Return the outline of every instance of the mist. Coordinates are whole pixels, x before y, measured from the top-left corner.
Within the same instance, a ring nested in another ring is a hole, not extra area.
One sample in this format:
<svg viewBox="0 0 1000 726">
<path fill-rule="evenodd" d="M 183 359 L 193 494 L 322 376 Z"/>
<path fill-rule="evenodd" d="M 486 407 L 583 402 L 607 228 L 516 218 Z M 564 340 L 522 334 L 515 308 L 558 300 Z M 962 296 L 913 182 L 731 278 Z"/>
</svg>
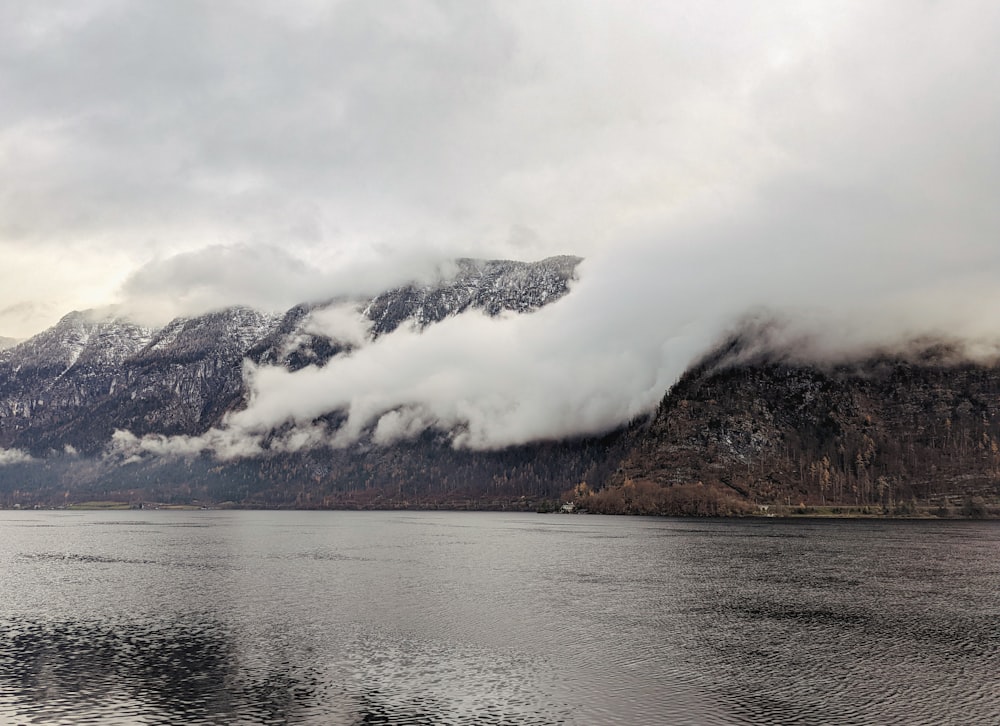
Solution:
<svg viewBox="0 0 1000 726">
<path fill-rule="evenodd" d="M 250 394 L 246 409 L 229 415 L 223 427 L 202 437 L 133 441 L 131 450 L 162 454 L 210 451 L 223 458 L 321 446 L 346 447 L 362 441 L 384 446 L 431 429 L 447 433 L 456 448 L 493 449 L 535 441 L 601 433 L 651 411 L 688 366 L 749 321 L 777 321 L 759 343 L 805 362 L 837 361 L 891 347 L 903 348 L 918 335 L 965 340 L 970 352 L 997 353 L 1000 293 L 992 283 L 1000 273 L 1000 255 L 985 245 L 979 246 L 973 268 L 954 265 L 955 248 L 948 244 L 906 246 L 901 239 L 920 240 L 930 220 L 941 223 L 942 210 L 924 206 L 903 217 L 874 203 L 847 215 L 840 198 L 813 180 L 769 184 L 766 194 L 734 200 L 725 208 L 707 204 L 684 220 L 674 220 L 672 236 L 652 232 L 623 241 L 616 250 L 585 259 L 567 296 L 530 314 L 490 317 L 472 311 L 420 330 L 405 327 L 372 341 L 359 311 L 346 306 L 318 312 L 308 329 L 350 341 L 356 348 L 324 365 L 291 372 L 281 367 L 247 367 L 245 374 Z M 321 418 L 334 410 L 346 415 L 345 423 L 332 430 Z"/>
<path fill-rule="evenodd" d="M 902 27 L 887 25 L 846 49 L 851 37 L 832 37 L 833 46 L 809 62 L 782 66 L 758 85 L 745 101 L 773 161 L 686 195 L 684 203 L 638 222 L 623 220 L 613 241 L 589 253 L 568 296 L 531 314 L 490 319 L 472 312 L 419 331 L 403 329 L 364 344 L 318 369 L 247 368 L 249 404 L 203 441 L 182 444 L 223 452 L 242 448 L 214 440 L 251 441 L 250 448 L 287 450 L 310 446 L 347 446 L 361 439 L 383 445 L 433 428 L 448 433 L 454 446 L 484 449 L 604 432 L 652 409 L 688 366 L 749 317 L 782 320 L 784 346 L 799 346 L 798 356 L 815 360 L 841 358 L 927 336 L 949 336 L 992 350 L 1000 328 L 1000 210 L 989 193 L 1000 185 L 1000 137 L 985 130 L 1000 128 L 1000 94 L 983 77 L 983 60 L 1000 54 L 968 16 L 962 26 L 971 45 L 958 53 L 936 34 L 930 19 L 913 17 Z M 320 418 L 335 410 L 347 415 L 345 424 L 329 430 Z M 892 15 L 875 19 L 883 24 L 900 18 Z"/>
<path fill-rule="evenodd" d="M 118 315 L 149 325 L 160 326 L 177 317 L 193 316 L 235 305 L 243 305 L 274 313 L 283 312 L 296 304 L 328 302 L 334 298 L 357 299 L 374 296 L 383 291 L 408 284 L 429 284 L 446 277 L 455 270 L 452 259 L 426 249 L 374 249 L 368 254 L 322 266 L 309 262 L 293 252 L 274 245 L 216 245 L 152 260 L 130 274 L 120 287 L 121 301 L 112 306 Z"/>
<path fill-rule="evenodd" d="M 0 466 L 33 462 L 35 460 L 27 453 L 18 449 L 4 449 L 0 448 Z"/>
<path fill-rule="evenodd" d="M 994 81 L 1000 8 L 990 3 L 626 3 L 404 3 L 390 10 L 366 3 L 275 5 L 264 0 L 233 5 L 62 5 L 51 1 L 2 10 L 0 144 L 8 180 L 0 195 L 5 284 L 0 287 L 0 334 L 24 338 L 70 310 L 109 305 L 149 324 L 237 304 L 278 312 L 300 302 L 342 301 L 407 283 L 441 278 L 454 257 L 534 259 L 565 253 L 584 257 L 570 295 L 532 314 L 491 319 L 470 312 L 418 332 L 404 328 L 373 340 L 355 310 L 316 315 L 308 332 L 341 336 L 352 348 L 320 369 L 247 368 L 248 405 L 202 438 L 115 439 L 119 451 L 214 451 L 222 457 L 365 441 L 381 445 L 439 428 L 459 447 L 486 448 L 604 431 L 652 409 L 688 366 L 748 318 L 782 320 L 782 343 L 813 359 L 832 359 L 922 336 L 948 336 L 990 351 L 1000 329 L 1000 204 L 1000 89 Z M 335 431 L 327 424 L 333 411 L 346 418 Z"/>
<path fill-rule="evenodd" d="M 277 309 L 313 297 L 327 299 L 360 281 L 402 280 L 417 267 L 456 257 L 536 259 L 556 254 L 609 255 L 646 232 L 665 249 L 685 237 L 675 223 L 695 206 L 716 204 L 709 216 L 732 216 L 737 199 L 767 192 L 768 184 L 804 185 L 824 198 L 840 198 L 839 221 L 872 204 L 907 215 L 913 206 L 953 204 L 946 221 L 966 216 L 958 230 L 931 223 L 914 239 L 883 238 L 875 250 L 908 244 L 917 255 L 929 244 L 973 245 L 989 239 L 997 220 L 988 195 L 996 180 L 995 87 L 997 9 L 990 4 L 818 3 L 629 2 L 624 6 L 555 0 L 468 4 L 418 0 L 386 8 L 358 1 L 319 4 L 306 0 L 136 5 L 42 1 L 0 8 L 0 83 L 5 101 L 0 112 L 0 246 L 5 264 L 0 292 L 0 335 L 23 339 L 56 322 L 65 312 L 114 304 L 152 321 L 236 304 Z M 839 239 L 798 238 L 803 264 Z M 788 198 L 793 216 L 806 205 L 822 215 L 822 200 Z M 755 242 L 737 234 L 728 244 L 738 248 Z"/>
</svg>

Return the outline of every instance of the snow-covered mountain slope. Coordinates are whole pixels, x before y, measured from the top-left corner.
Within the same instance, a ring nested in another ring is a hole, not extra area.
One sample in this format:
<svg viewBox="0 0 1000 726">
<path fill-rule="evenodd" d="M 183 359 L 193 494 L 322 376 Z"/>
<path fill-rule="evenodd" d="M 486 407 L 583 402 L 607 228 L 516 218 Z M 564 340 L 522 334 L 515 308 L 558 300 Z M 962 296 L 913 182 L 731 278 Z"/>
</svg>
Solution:
<svg viewBox="0 0 1000 726">
<path fill-rule="evenodd" d="M 376 334 L 390 332 L 406 321 L 412 321 L 421 328 L 469 309 L 479 309 L 493 316 L 505 311 L 521 313 L 531 312 L 568 292 L 568 283 L 581 259 L 569 256 L 557 256 L 534 263 L 464 259 L 457 260 L 457 275 L 446 284 L 402 287 L 377 296 L 364 311 L 371 320 Z"/>
<path fill-rule="evenodd" d="M 404 286 L 384 292 L 367 301 L 349 301 L 335 299 L 323 304 L 299 305 L 288 311 L 275 331 L 248 352 L 248 357 L 256 363 L 280 364 L 295 370 L 307 365 L 322 365 L 331 357 L 350 347 L 348 342 L 319 334 L 309 323 L 310 317 L 332 307 L 350 303 L 370 322 L 371 336 L 375 337 L 391 332 L 404 324 L 411 324 L 421 329 L 469 310 L 480 310 L 493 317 L 504 312 L 529 313 L 566 295 L 581 257 L 558 256 L 531 263 L 517 261 L 458 259 L 452 275 L 430 284 Z"/>
<path fill-rule="evenodd" d="M 96 450 L 116 427 L 138 424 L 145 430 L 185 431 L 199 423 L 207 414 L 241 399 L 240 372 L 246 347 L 273 328 L 276 318 L 240 307 L 186 320 L 177 320 L 158 332 L 121 319 L 97 316 L 88 312 L 74 312 L 64 316 L 56 326 L 0 354 L 0 440 L 5 445 L 16 445 L 38 451 L 50 448 L 61 450 L 67 445 L 82 450 Z"/>
<path fill-rule="evenodd" d="M 330 335 L 313 319 L 335 308 L 350 308 L 367 319 L 366 334 L 371 337 L 386 334 L 407 322 L 421 328 L 473 308 L 494 315 L 507 311 L 526 314 L 566 294 L 580 258 L 556 257 L 533 263 L 458 259 L 452 275 L 433 284 L 392 289 L 367 300 L 332 299 L 324 304 L 301 304 L 282 314 L 270 314 L 239 306 L 191 318 L 179 318 L 158 329 L 145 328 L 123 319 L 89 312 L 71 312 L 51 328 L 0 353 L 0 448 L 21 448 L 43 457 L 47 451 L 69 447 L 85 453 L 96 453 L 104 447 L 115 429 L 126 429 L 136 434 L 199 434 L 220 421 L 226 412 L 242 406 L 246 392 L 242 372 L 244 360 L 294 369 L 321 364 L 352 346 L 352 341 Z"/>
<path fill-rule="evenodd" d="M 15 346 L 0 353 L 0 362 L 14 362 L 24 369 L 40 369 L 61 368 L 66 371 L 78 364 L 91 366 L 114 365 L 133 355 L 148 343 L 152 334 L 152 330 L 127 321 L 107 316 L 99 316 L 89 312 L 74 311 L 66 315 L 53 327 Z"/>
<path fill-rule="evenodd" d="M 52 328 L 0 353 L 0 441 L 25 445 L 34 440 L 37 434 L 53 433 L 42 438 L 57 439 L 68 418 L 86 409 L 100 394 L 114 389 L 122 375 L 126 362 L 148 344 L 152 331 L 130 322 L 87 313 L 74 312 L 65 316 Z M 79 437 L 75 436 L 57 444 L 60 449 L 68 444 L 74 446 Z"/>
</svg>

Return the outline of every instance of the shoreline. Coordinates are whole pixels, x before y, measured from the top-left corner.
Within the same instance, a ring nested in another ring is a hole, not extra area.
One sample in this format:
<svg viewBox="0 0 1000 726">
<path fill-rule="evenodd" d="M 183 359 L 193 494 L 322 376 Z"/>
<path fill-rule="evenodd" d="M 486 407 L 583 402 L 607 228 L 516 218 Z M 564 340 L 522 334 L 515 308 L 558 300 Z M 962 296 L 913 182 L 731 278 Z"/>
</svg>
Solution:
<svg viewBox="0 0 1000 726">
<path fill-rule="evenodd" d="M 558 507 L 475 506 L 470 503 L 439 504 L 424 506 L 407 503 L 385 506 L 302 507 L 228 502 L 214 503 L 170 503 L 150 502 L 134 503 L 110 500 L 80 502 L 55 506 L 38 504 L 27 506 L 0 507 L 4 511 L 225 511 L 230 510 L 259 511 L 305 511 L 440 512 L 444 511 L 467 512 L 528 513 L 565 515 L 646 516 L 675 519 L 772 519 L 793 520 L 812 519 L 837 520 L 852 519 L 896 521 L 1000 521 L 1000 517 L 993 508 L 963 513 L 959 507 L 942 512 L 941 507 L 917 506 L 914 511 L 894 513 L 873 511 L 871 506 L 844 505 L 808 506 L 766 505 L 757 511 L 736 515 L 665 514 L 646 512 L 628 512 L 606 513 L 585 510 L 563 511 Z"/>
</svg>

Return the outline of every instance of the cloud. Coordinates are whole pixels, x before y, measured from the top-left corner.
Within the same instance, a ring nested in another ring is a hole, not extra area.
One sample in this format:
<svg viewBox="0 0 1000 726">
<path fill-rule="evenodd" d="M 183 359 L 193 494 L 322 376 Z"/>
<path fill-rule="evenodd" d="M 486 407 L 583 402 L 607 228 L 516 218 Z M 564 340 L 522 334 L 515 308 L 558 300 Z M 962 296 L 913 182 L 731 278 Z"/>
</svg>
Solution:
<svg viewBox="0 0 1000 726">
<path fill-rule="evenodd" d="M 163 324 L 177 316 L 198 314 L 239 304 L 275 312 L 283 311 L 299 303 L 325 302 L 335 298 L 357 299 L 374 295 L 387 289 L 417 281 L 429 281 L 447 275 L 449 264 L 422 250 L 409 251 L 377 252 L 366 259 L 356 258 L 327 270 L 310 264 L 291 252 L 275 246 L 235 244 L 212 246 L 151 261 L 128 276 L 121 288 L 123 302 L 116 306 L 122 315 L 149 323 Z M 312 316 L 308 332 L 321 332 L 330 326 L 347 343 L 365 334 L 354 321 L 351 331 L 336 326 L 350 325 L 342 309 L 328 307 Z"/>
<path fill-rule="evenodd" d="M 776 182 L 723 208 L 709 205 L 678 222 L 672 236 L 651 234 L 624 241 L 619 249 L 584 261 L 570 295 L 531 314 L 489 318 L 476 311 L 457 316 L 419 332 L 405 327 L 319 367 L 292 372 L 280 367 L 248 368 L 247 381 L 251 394 L 247 409 L 228 416 L 219 434 L 251 441 L 264 452 L 271 430 L 298 432 L 307 445 L 347 446 L 370 435 L 376 445 L 411 438 L 429 427 L 450 433 L 456 446 L 487 450 L 542 439 L 599 433 L 652 409 L 686 367 L 752 313 L 785 321 L 773 345 L 796 346 L 801 359 L 827 359 L 899 344 L 916 335 L 946 335 L 981 341 L 983 351 L 996 351 L 1000 293 L 992 282 L 1000 273 L 1000 250 L 966 244 L 965 253 L 976 252 L 974 269 L 955 264 L 952 246 L 920 244 L 927 224 L 953 212 L 926 198 L 899 217 L 890 205 L 861 203 L 830 188 L 823 177 L 798 176 Z M 339 429 L 328 430 L 316 421 L 333 410 L 347 415 Z M 882 190 L 871 190 L 876 202 Z"/>
<path fill-rule="evenodd" d="M 203 453 L 210 452 L 220 459 L 229 459 L 255 456 L 262 453 L 258 443 L 236 432 L 221 431 L 214 429 L 201 436 L 179 436 L 147 435 L 140 438 L 125 430 L 116 430 L 113 434 L 104 457 L 127 463 L 131 463 L 141 460 L 144 455 L 171 457 L 194 458 Z"/>
<path fill-rule="evenodd" d="M 29 463 L 35 460 L 27 453 L 18 449 L 0 449 L 0 466 L 16 464 Z"/>
<path fill-rule="evenodd" d="M 341 304 L 322 307 L 312 311 L 302 325 L 302 331 L 307 334 L 322 336 L 353 347 L 359 347 L 364 345 L 371 339 L 372 321 L 360 313 L 356 305 L 348 304 Z"/>
<path fill-rule="evenodd" d="M 567 252 L 589 255 L 707 189 L 756 178 L 782 154 L 759 127 L 751 96 L 770 71 L 771 44 L 787 44 L 789 58 L 808 57 L 827 35 L 851 24 L 855 12 L 838 10 L 839 18 L 806 3 L 775 4 L 766 14 L 741 7 L 635 2 L 620 10 L 601 3 L 412 1 L 384 6 L 356 0 L 325 4 L 263 1 L 134 5 L 109 1 L 77 4 L 43 0 L 0 8 L 0 152 L 5 172 L 0 188 L 0 239 L 8 269 L 0 294 L 0 309 L 15 301 L 52 302 L 52 320 L 65 312 L 144 296 L 134 283 L 181 254 L 211 260 L 219 248 L 237 248 L 266 260 L 278 249 L 319 271 L 334 271 L 377 259 L 401 271 L 413 256 L 539 257 Z M 187 302 L 274 304 L 274 292 L 226 283 Z"/>
<path fill-rule="evenodd" d="M 8 180 L 0 191 L 0 236 L 7 268 L 1 306 L 100 295 L 163 315 L 234 303 L 275 307 L 388 286 L 432 272 L 437 261 L 454 255 L 539 257 L 563 251 L 587 256 L 570 296 L 529 316 L 495 319 L 467 314 L 417 333 L 400 329 L 316 370 L 250 369 L 250 407 L 199 440 L 139 442 L 139 446 L 233 451 L 271 446 L 342 445 L 366 431 L 387 442 L 429 426 L 455 430 L 458 445 L 487 447 L 603 429 L 650 408 L 690 362 L 750 312 L 780 315 L 818 351 L 846 351 L 941 330 L 970 340 L 995 338 L 1000 322 L 1000 207 L 993 198 L 1000 181 L 1000 105 L 993 69 L 1000 66 L 1000 7 L 991 4 L 831 3 L 583 3 L 575 2 L 278 4 L 262 1 L 235 4 L 34 3 L 0 9 L 0 153 Z M 333 433 L 315 419 L 335 409 L 347 413 L 345 428 Z"/>
</svg>

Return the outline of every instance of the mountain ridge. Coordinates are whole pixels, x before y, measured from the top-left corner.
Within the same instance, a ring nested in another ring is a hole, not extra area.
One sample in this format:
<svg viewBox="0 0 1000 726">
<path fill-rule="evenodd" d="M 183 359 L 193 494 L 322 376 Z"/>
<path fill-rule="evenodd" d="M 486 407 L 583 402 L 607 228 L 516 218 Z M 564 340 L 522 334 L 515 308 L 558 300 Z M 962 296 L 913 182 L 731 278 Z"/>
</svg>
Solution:
<svg viewBox="0 0 1000 726">
<path fill-rule="evenodd" d="M 503 312 L 528 313 L 567 294 L 581 258 L 561 255 L 532 263 L 500 260 L 456 260 L 453 273 L 432 283 L 394 288 L 364 300 L 332 297 L 326 302 L 300 304 L 283 313 L 273 314 L 238 306 L 174 320 L 159 328 L 146 327 L 111 315 L 89 311 L 68 313 L 55 326 L 0 353 L 0 449 L 22 449 L 38 457 L 68 447 L 88 455 L 99 455 L 117 428 L 136 434 L 201 435 L 244 402 L 247 392 L 243 374 L 244 360 L 259 365 L 278 365 L 294 371 L 309 365 L 320 366 L 352 345 L 308 326 L 311 316 L 338 306 L 349 307 L 367 320 L 372 336 L 388 334 L 406 322 L 420 329 L 475 308 L 491 316 Z"/>
<path fill-rule="evenodd" d="M 841 351 L 823 358 L 808 341 L 792 341 L 769 325 L 749 325 L 704 354 L 666 391 L 656 410 L 601 435 L 531 443 L 493 451 L 456 450 L 449 432 L 430 428 L 412 438 L 381 446 L 366 439 L 347 447 L 267 448 L 265 452 L 220 461 L 202 447 L 198 438 L 247 404 L 244 366 L 277 366 L 291 372 L 321 366 L 359 344 L 410 325 L 416 332 L 463 312 L 527 314 L 569 293 L 579 257 L 537 262 L 459 261 L 448 283 L 403 286 L 359 301 L 340 298 L 299 305 L 277 315 L 240 307 L 172 321 L 156 330 L 90 313 L 72 312 L 47 331 L 0 354 L 0 506 L 93 500 L 276 507 L 553 509 L 565 501 L 592 512 L 712 516 L 782 512 L 833 513 L 840 510 L 873 515 L 1000 516 L 1000 357 L 996 348 L 928 337 L 883 350 Z M 155 445 L 177 436 L 180 454 L 165 456 L 166 445 L 141 458 L 108 446 L 115 435 L 137 441 L 148 435 Z M 342 335 L 315 323 L 315 316 L 342 312 L 346 304 L 351 314 Z M 332 410 L 312 423 L 336 432 L 347 414 Z M 290 432 L 279 428 L 264 436 L 279 439 Z"/>
</svg>

